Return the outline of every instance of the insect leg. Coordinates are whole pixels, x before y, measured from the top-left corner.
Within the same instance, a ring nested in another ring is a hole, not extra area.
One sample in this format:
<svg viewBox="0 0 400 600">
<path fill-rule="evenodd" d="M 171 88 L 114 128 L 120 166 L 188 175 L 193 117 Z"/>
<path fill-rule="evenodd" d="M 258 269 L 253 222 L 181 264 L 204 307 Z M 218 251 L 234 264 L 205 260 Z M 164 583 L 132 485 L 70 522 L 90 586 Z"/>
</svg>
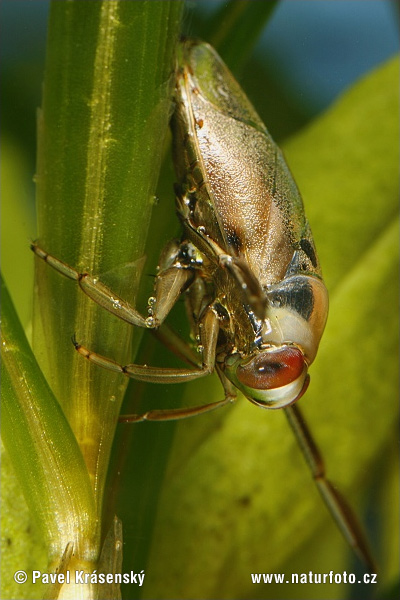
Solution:
<svg viewBox="0 0 400 600">
<path fill-rule="evenodd" d="M 233 403 L 236 399 L 236 394 L 232 385 L 225 377 L 221 371 L 217 367 L 217 371 L 224 388 L 225 396 L 223 400 L 204 405 L 186 408 L 155 410 L 148 411 L 142 414 L 137 414 L 123 415 L 119 418 L 119 422 L 124 423 L 147 421 L 159 421 L 180 420 L 212 411 L 228 404 Z M 181 345 L 179 343 L 176 354 L 179 356 L 181 355 Z M 175 339 L 174 338 L 169 346 L 175 352 L 174 345 Z M 209 352 L 209 359 L 211 362 L 211 352 Z M 190 355 L 186 358 L 190 361 Z M 212 313 L 210 308 L 210 313 Z"/>
<path fill-rule="evenodd" d="M 288 420 L 310 469 L 318 489 L 328 509 L 348 543 L 363 562 L 367 565 L 371 572 L 376 572 L 376 567 L 360 524 L 344 497 L 336 490 L 331 482 L 326 478 L 324 462 L 319 450 L 298 407 L 294 405 L 284 408 Z"/>
<path fill-rule="evenodd" d="M 189 381 L 211 374 L 214 368 L 216 348 L 219 328 L 219 321 L 213 310 L 210 307 L 205 313 L 200 323 L 201 342 L 204 349 L 203 354 L 203 362 L 202 366 L 195 369 L 186 368 L 174 368 L 150 367 L 143 365 L 131 364 L 123 366 L 107 358 L 87 349 L 74 340 L 73 341 L 76 350 L 89 361 L 102 367 L 112 371 L 121 373 L 136 380 L 155 383 L 177 383 Z"/>
<path fill-rule="evenodd" d="M 158 327 L 163 322 L 183 291 L 190 285 L 194 277 L 194 270 L 187 268 L 183 268 L 177 265 L 173 265 L 157 275 L 155 282 L 153 304 L 151 310 L 153 314 L 146 319 L 146 327 Z"/>
<path fill-rule="evenodd" d="M 151 410 L 139 415 L 134 414 L 124 415 L 119 418 L 119 422 L 123 423 L 127 423 L 147 421 L 163 421 L 182 420 L 191 417 L 200 415 L 214 410 L 232 403 L 236 400 L 236 396 L 230 396 L 228 395 L 222 400 L 207 404 L 193 407 L 186 407 L 174 409 L 169 409 Z"/>
<path fill-rule="evenodd" d="M 154 304 L 151 308 L 152 315 L 144 318 L 135 308 L 114 293 L 105 285 L 88 273 L 81 273 L 43 250 L 36 243 L 32 243 L 31 248 L 36 255 L 61 274 L 68 278 L 77 282 L 84 293 L 105 309 L 119 318 L 133 325 L 150 328 L 158 327 L 167 315 L 183 290 L 189 283 L 193 276 L 193 272 L 189 269 L 180 268 L 172 266 L 161 272 L 156 278 L 154 296 Z"/>
</svg>

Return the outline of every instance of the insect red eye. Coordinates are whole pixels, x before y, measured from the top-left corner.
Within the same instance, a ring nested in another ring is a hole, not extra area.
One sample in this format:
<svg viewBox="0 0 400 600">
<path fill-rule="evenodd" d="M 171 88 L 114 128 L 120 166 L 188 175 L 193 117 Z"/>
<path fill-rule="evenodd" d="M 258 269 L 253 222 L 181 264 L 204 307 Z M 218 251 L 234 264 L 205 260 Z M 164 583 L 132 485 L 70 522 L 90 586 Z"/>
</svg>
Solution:
<svg viewBox="0 0 400 600">
<path fill-rule="evenodd" d="M 236 372 L 238 380 L 244 385 L 250 388 L 267 390 L 282 387 L 296 380 L 302 374 L 304 367 L 304 357 L 302 353 L 299 349 L 292 347 L 288 347 L 270 352 L 264 352 L 258 355 L 245 365 L 239 365 Z"/>
</svg>

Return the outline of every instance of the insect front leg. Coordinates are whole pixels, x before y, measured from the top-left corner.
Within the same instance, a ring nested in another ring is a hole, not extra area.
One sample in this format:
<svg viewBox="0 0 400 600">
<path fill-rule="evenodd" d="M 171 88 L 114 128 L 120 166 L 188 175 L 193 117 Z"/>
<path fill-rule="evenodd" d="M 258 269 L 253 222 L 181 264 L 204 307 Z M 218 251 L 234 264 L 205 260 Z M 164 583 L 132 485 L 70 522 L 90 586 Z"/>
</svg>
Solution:
<svg viewBox="0 0 400 600">
<path fill-rule="evenodd" d="M 349 545 L 353 548 L 356 553 L 372 572 L 376 572 L 376 567 L 361 527 L 355 515 L 345 499 L 334 487 L 332 483 L 326 478 L 324 462 L 319 450 L 303 417 L 297 405 L 291 405 L 284 409 L 288 420 L 311 471 L 313 478 L 320 493 L 327 507 Z"/>
<path fill-rule="evenodd" d="M 72 267 L 41 249 L 36 243 L 32 243 L 31 248 L 34 253 L 62 275 L 77 282 L 84 293 L 102 307 L 119 318 L 135 326 L 150 328 L 157 328 L 164 320 L 182 292 L 193 278 L 193 271 L 188 268 L 182 268 L 178 265 L 174 264 L 160 271 L 155 280 L 154 295 L 149 300 L 149 316 L 144 317 L 133 307 L 95 277 L 85 272 L 81 273 Z"/>
</svg>

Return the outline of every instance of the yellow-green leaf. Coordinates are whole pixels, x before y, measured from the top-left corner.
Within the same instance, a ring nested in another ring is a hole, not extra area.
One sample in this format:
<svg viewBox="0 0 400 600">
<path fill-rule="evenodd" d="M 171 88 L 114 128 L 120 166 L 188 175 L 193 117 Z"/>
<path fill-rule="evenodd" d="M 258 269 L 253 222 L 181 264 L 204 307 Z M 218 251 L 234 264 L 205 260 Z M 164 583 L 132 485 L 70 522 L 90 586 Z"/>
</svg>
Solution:
<svg viewBox="0 0 400 600">
<path fill-rule="evenodd" d="M 383 549 L 384 527 L 388 527 L 387 505 L 375 504 L 373 488 L 386 476 L 378 470 L 396 433 L 397 401 L 397 220 L 397 143 L 398 119 L 397 64 L 389 63 L 359 82 L 324 115 L 285 145 L 286 154 L 303 194 L 331 295 L 330 317 L 317 360 L 311 370 L 310 389 L 300 403 L 326 460 L 328 474 L 364 518 L 366 509 L 372 511 L 376 524 L 372 547 L 381 568 L 380 582 L 383 587 L 394 572 Z M 250 573 L 354 570 L 353 558 L 317 494 L 282 412 L 258 410 L 242 399 L 224 415 L 209 414 L 194 421 L 180 424 L 159 507 L 144 597 L 183 598 L 343 598 L 350 590 L 332 586 L 303 585 L 278 591 L 278 586 L 253 585 Z M 192 384 L 185 395 L 187 403 L 198 403 L 223 396 L 218 381 Z"/>
</svg>

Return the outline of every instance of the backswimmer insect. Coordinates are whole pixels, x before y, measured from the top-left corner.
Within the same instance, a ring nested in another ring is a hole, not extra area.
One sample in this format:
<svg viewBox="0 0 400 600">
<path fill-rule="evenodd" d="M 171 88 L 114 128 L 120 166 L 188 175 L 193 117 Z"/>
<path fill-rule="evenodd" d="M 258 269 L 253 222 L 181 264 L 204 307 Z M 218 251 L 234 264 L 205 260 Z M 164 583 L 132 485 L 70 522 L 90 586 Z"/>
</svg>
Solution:
<svg viewBox="0 0 400 600">
<path fill-rule="evenodd" d="M 202 350 L 202 364 L 194 368 L 191 350 L 186 351 L 191 366 L 185 369 L 159 368 L 133 364 L 122 366 L 74 342 L 76 350 L 90 361 L 104 368 L 147 382 L 175 383 L 205 376 L 216 370 L 226 393 L 223 400 L 198 407 L 148 411 L 144 414 L 121 417 L 123 422 L 175 420 L 204 413 L 235 401 L 237 388 L 253 403 L 267 409 L 284 409 L 323 499 L 346 539 L 370 569 L 374 570 L 373 561 L 357 521 L 347 504 L 325 476 L 322 458 L 298 409 L 293 403 L 303 395 L 309 383 L 308 367 L 314 361 L 327 318 L 328 298 L 310 228 L 305 215 L 300 194 L 283 156 L 241 88 L 215 51 L 207 44 L 185 40 L 179 47 L 174 111 L 172 122 L 174 162 L 179 183 L 176 188 L 176 209 L 183 228 L 182 239 L 170 242 L 162 253 L 147 318 L 89 274 L 79 272 L 42 250 L 36 243 L 31 245 L 35 254 L 65 276 L 76 281 L 86 294 L 111 313 L 133 325 L 155 329 L 161 325 L 180 296 L 184 293 L 192 331 Z"/>
</svg>

